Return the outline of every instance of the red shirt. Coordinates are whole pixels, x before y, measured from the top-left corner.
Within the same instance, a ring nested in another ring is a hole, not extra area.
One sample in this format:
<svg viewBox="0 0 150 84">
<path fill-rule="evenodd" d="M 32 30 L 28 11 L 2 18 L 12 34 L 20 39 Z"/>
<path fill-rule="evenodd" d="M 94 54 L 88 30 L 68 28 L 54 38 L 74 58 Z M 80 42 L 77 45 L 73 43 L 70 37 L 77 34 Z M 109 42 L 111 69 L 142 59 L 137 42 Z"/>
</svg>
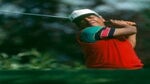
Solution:
<svg viewBox="0 0 150 84">
<path fill-rule="evenodd" d="M 121 40 L 113 38 L 111 39 L 105 39 L 99 40 L 95 42 L 91 43 L 82 42 L 78 39 L 79 44 L 80 44 L 83 49 L 84 54 L 86 59 L 85 58 L 86 62 L 86 66 L 89 68 L 101 68 L 108 69 L 106 68 L 115 69 L 119 68 L 122 69 L 138 69 L 142 68 L 143 64 L 142 65 L 141 61 L 136 54 L 132 46 L 129 42 L 128 40 Z"/>
</svg>

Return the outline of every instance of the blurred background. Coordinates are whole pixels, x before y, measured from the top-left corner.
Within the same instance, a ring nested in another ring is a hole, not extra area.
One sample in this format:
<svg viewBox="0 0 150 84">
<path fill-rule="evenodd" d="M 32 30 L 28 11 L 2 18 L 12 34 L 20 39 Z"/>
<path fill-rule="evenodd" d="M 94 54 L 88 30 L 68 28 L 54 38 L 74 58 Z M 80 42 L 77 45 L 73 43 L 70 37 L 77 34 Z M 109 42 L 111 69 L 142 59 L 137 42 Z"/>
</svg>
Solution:
<svg viewBox="0 0 150 84">
<path fill-rule="evenodd" d="M 68 21 L 63 21 L 58 19 L 54 19 L 46 17 L 42 17 L 23 15 L 7 13 L 1 12 L 3 11 L 10 12 L 29 13 L 44 14 L 68 17 L 71 12 L 76 9 L 84 8 L 88 8 L 96 11 L 108 20 L 109 19 L 121 19 L 133 21 L 137 23 L 138 30 L 137 39 L 137 45 L 135 49 L 138 55 L 142 60 L 145 65 L 144 68 L 150 68 L 150 40 L 149 36 L 150 28 L 150 0 L 74 0 L 72 3 L 72 0 L 0 0 L 0 69 L 2 70 L 35 69 L 81 69 L 85 68 L 84 63 L 83 55 L 78 44 L 77 44 L 75 35 L 78 29 L 75 25 Z"/>
</svg>

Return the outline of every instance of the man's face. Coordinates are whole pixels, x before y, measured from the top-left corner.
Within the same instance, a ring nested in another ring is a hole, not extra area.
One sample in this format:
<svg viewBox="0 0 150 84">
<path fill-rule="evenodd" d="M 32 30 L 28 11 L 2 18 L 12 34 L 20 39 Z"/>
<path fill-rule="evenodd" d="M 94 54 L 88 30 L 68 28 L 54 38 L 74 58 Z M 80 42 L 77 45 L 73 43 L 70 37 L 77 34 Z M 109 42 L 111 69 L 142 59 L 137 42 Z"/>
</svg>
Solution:
<svg viewBox="0 0 150 84">
<path fill-rule="evenodd" d="M 101 17 L 99 17 L 95 15 L 89 15 L 84 17 L 82 17 L 79 21 L 78 19 L 78 24 L 77 25 L 82 28 L 93 26 L 105 26 L 104 22 L 106 21 Z"/>
</svg>

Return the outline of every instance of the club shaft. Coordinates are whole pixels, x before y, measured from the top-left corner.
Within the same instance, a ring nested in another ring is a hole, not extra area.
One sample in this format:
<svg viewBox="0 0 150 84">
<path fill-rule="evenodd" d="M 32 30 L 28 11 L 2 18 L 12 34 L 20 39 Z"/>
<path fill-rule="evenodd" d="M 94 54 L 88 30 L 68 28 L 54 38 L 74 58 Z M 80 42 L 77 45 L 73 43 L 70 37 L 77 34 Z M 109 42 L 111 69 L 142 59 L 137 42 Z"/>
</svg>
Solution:
<svg viewBox="0 0 150 84">
<path fill-rule="evenodd" d="M 6 11 L 2 11 L 0 10 L 1 13 L 8 13 L 9 14 L 10 13 L 15 14 L 28 15 L 35 16 L 46 17 L 53 18 L 64 19 L 68 20 L 69 18 L 68 17 L 58 16 L 51 15 L 41 14 L 28 13 L 15 12 Z"/>
</svg>

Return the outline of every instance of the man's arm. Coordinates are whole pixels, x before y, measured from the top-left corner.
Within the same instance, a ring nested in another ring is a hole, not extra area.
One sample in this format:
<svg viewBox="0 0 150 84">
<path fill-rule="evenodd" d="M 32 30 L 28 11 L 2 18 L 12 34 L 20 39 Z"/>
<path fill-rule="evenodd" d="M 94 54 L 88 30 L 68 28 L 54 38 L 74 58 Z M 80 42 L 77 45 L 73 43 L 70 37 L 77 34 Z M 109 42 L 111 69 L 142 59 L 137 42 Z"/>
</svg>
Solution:
<svg viewBox="0 0 150 84">
<path fill-rule="evenodd" d="M 135 26 L 136 24 L 134 22 L 119 20 L 110 20 L 112 25 L 117 27 L 115 30 L 114 34 L 113 35 L 114 37 L 121 36 L 126 36 L 129 41 L 133 47 L 134 48 L 136 44 L 136 36 L 137 30 Z"/>
<path fill-rule="evenodd" d="M 134 24 L 133 22 L 116 20 L 111 20 L 112 25 L 115 25 L 110 27 L 106 27 L 100 28 L 99 26 L 95 26 L 84 28 L 80 33 L 80 40 L 83 42 L 91 43 L 92 42 L 96 42 L 98 40 L 109 38 L 110 38 L 110 39 L 114 37 L 116 38 L 120 37 L 119 38 L 125 37 L 126 40 L 127 38 L 133 47 L 134 47 L 136 42 L 135 38 L 136 34 L 137 31 L 135 26 L 131 26 Z"/>
<path fill-rule="evenodd" d="M 134 49 L 136 45 L 136 34 L 134 34 L 129 36 L 128 35 L 128 39 L 129 41 L 133 47 Z"/>
</svg>

